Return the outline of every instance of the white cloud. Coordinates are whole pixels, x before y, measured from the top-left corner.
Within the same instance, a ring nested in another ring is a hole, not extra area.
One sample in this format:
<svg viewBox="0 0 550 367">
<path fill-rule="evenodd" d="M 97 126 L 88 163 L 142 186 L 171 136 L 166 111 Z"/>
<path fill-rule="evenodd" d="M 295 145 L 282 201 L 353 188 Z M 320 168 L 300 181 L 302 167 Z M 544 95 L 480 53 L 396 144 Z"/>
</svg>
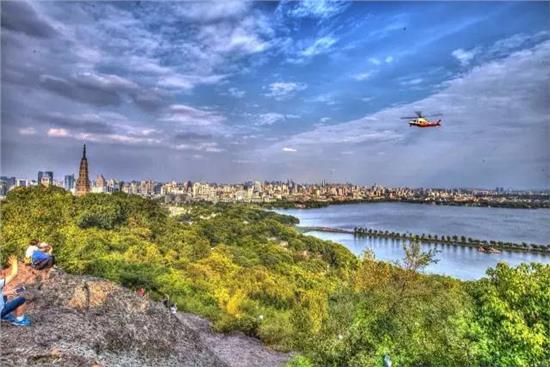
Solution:
<svg viewBox="0 0 550 367">
<path fill-rule="evenodd" d="M 186 105 L 180 104 L 175 104 L 170 106 L 164 114 L 157 120 L 162 123 L 167 124 L 166 131 L 174 131 L 181 135 L 190 134 L 209 135 L 218 137 L 229 136 L 235 133 L 233 129 L 225 124 L 226 117 L 214 110 L 201 109 Z"/>
<path fill-rule="evenodd" d="M 385 58 L 385 62 L 387 63 L 391 63 L 395 60 L 394 59 L 392 56 L 388 56 Z"/>
<path fill-rule="evenodd" d="M 289 1 L 281 3 L 280 7 L 289 7 L 288 11 L 286 12 L 288 15 L 300 18 L 306 17 L 313 18 L 328 18 L 336 15 L 344 11 L 350 4 L 345 2 L 328 0 L 305 0 L 299 2 Z"/>
<path fill-rule="evenodd" d="M 106 133 L 80 132 L 76 129 L 56 128 L 50 128 L 47 132 L 47 136 L 57 138 L 68 138 L 80 141 L 87 141 L 103 143 L 119 143 L 137 145 L 158 145 L 163 143 L 161 139 L 147 136 L 150 134 L 141 135 L 122 131 L 114 133 Z M 124 126 L 122 130 L 127 129 Z"/>
<path fill-rule="evenodd" d="M 410 79 L 404 79 L 400 81 L 400 84 L 404 86 L 415 86 L 420 84 L 423 83 L 424 80 L 421 78 L 414 78 Z"/>
<path fill-rule="evenodd" d="M 453 56 L 459 61 L 462 66 L 467 66 L 473 59 L 477 54 L 480 50 L 475 48 L 470 50 L 469 51 L 461 49 L 457 49 L 452 52 L 452 56 Z"/>
<path fill-rule="evenodd" d="M 288 147 L 284 147 L 283 146 L 282 151 L 287 152 L 294 153 L 292 152 L 297 152 L 297 149 L 292 148 Z"/>
<path fill-rule="evenodd" d="M 164 121 L 176 123 L 180 126 L 196 126 L 194 127 L 217 125 L 225 121 L 225 117 L 213 111 L 203 110 L 183 104 L 174 104 L 169 107 L 168 112 L 160 120 Z"/>
<path fill-rule="evenodd" d="M 245 94 L 245 91 L 239 89 L 234 87 L 228 89 L 228 93 L 232 96 L 236 98 L 243 98 Z"/>
<path fill-rule="evenodd" d="M 325 123 L 330 121 L 332 119 L 329 117 L 322 117 L 320 120 L 321 123 Z"/>
<path fill-rule="evenodd" d="M 217 142 L 202 142 L 204 143 L 192 144 L 185 144 L 187 143 L 173 145 L 173 148 L 177 150 L 196 151 L 206 152 L 209 153 L 217 153 L 225 151 L 225 149 L 220 148 Z"/>
<path fill-rule="evenodd" d="M 331 93 L 327 93 L 325 94 L 321 94 L 311 98 L 306 99 L 307 102 L 322 103 L 328 105 L 334 105 L 338 103 L 334 98 L 334 97 Z"/>
<path fill-rule="evenodd" d="M 18 129 L 19 134 L 24 135 L 35 135 L 37 132 L 35 128 L 33 127 L 24 127 L 26 128 L 22 128 Z"/>
<path fill-rule="evenodd" d="M 68 130 L 67 129 L 59 128 L 51 128 L 47 131 L 47 135 L 51 137 L 69 137 L 70 135 Z"/>
<path fill-rule="evenodd" d="M 128 79 L 112 74 L 102 74 L 90 72 L 81 72 L 83 73 L 78 73 L 73 77 L 84 85 L 86 85 L 100 88 L 133 90 L 139 87 L 135 82 Z"/>
<path fill-rule="evenodd" d="M 271 125 L 275 123 L 279 122 L 285 119 L 285 116 L 281 114 L 277 113 L 264 113 L 266 114 L 262 114 L 258 115 L 258 118 L 255 124 L 260 126 L 267 125 Z"/>
<path fill-rule="evenodd" d="M 296 119 L 301 117 L 300 115 L 290 114 L 286 114 L 286 115 L 278 113 L 270 112 L 266 113 L 257 115 L 254 124 L 259 126 L 270 125 L 289 119 Z"/>
<path fill-rule="evenodd" d="M 368 59 L 369 61 L 370 62 L 375 65 L 380 65 L 381 63 L 381 62 L 378 58 L 372 57 Z"/>
<path fill-rule="evenodd" d="M 508 55 L 513 51 L 524 47 L 530 44 L 537 44 L 543 41 L 548 39 L 550 35 L 550 31 L 543 31 L 533 34 L 528 34 L 520 33 L 504 39 L 498 41 L 493 45 L 486 50 L 488 54 L 493 57 L 500 57 Z"/>
<path fill-rule="evenodd" d="M 366 80 L 370 78 L 374 75 L 374 72 L 370 71 L 366 72 L 353 75 L 353 79 L 357 80 L 358 81 L 362 81 Z"/>
<path fill-rule="evenodd" d="M 308 57 L 312 57 L 324 53 L 328 52 L 331 48 L 336 42 L 336 39 L 332 37 L 327 36 L 318 39 L 311 45 L 305 49 L 302 53 L 302 55 Z"/>
<path fill-rule="evenodd" d="M 137 134 L 145 136 L 151 136 L 149 135 L 159 132 L 157 131 L 159 130 L 150 128 L 146 128 L 141 130 L 137 132 L 139 133 Z"/>
<path fill-rule="evenodd" d="M 212 85 L 217 84 L 225 79 L 228 75 L 211 75 L 205 76 L 191 75 L 174 74 L 162 77 L 158 79 L 158 86 L 173 89 L 191 90 L 198 85 Z"/>
<path fill-rule="evenodd" d="M 250 54 L 264 51 L 268 47 L 268 43 L 263 41 L 258 37 L 254 34 L 250 34 L 250 33 L 243 29 L 236 29 L 233 33 L 226 46 L 222 50 L 229 52 L 241 52 L 244 54 Z"/>
<path fill-rule="evenodd" d="M 177 15 L 194 21 L 204 22 L 208 22 L 230 18 L 233 18 L 241 16 L 249 10 L 251 3 L 246 1 L 221 1 L 219 2 L 193 2 L 185 3 L 185 6 L 177 7 Z"/>
<path fill-rule="evenodd" d="M 303 83 L 287 82 L 275 82 L 270 84 L 267 88 L 268 92 L 264 94 L 265 96 L 272 97 L 279 100 L 287 98 L 293 96 L 296 92 L 304 90 L 307 88 L 307 84 Z"/>
<path fill-rule="evenodd" d="M 197 40 L 201 49 L 199 50 L 190 49 L 189 52 L 204 55 L 207 62 L 213 62 L 222 64 L 227 62 L 230 55 L 241 56 L 258 53 L 264 51 L 270 47 L 270 43 L 268 40 L 272 35 L 272 29 L 269 21 L 265 16 L 258 13 L 251 13 L 250 16 L 245 17 L 238 22 L 219 22 L 205 25 L 201 27 L 197 35 Z"/>
</svg>

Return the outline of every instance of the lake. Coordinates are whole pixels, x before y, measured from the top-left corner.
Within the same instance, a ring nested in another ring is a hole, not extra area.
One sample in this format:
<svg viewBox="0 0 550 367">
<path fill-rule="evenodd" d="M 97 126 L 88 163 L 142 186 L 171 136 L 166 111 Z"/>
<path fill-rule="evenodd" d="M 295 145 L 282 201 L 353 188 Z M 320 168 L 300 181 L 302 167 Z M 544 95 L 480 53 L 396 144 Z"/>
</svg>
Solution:
<svg viewBox="0 0 550 367">
<path fill-rule="evenodd" d="M 448 206 L 404 203 L 362 203 L 360 204 L 338 205 L 312 209 L 280 209 L 275 211 L 280 213 L 294 216 L 300 219 L 300 226 L 321 226 L 348 229 L 362 227 L 403 233 L 449 235 L 465 236 L 483 240 L 493 240 L 519 243 L 524 242 L 542 244 L 550 244 L 550 209 L 520 209 Z M 533 262 L 550 263 L 550 255 L 532 252 L 503 251 L 499 254 L 489 254 L 480 252 L 474 248 L 441 244 L 423 244 L 423 248 L 436 248 L 438 263 L 430 265 L 425 271 L 447 275 L 466 280 L 478 279 L 484 276 L 486 269 L 502 261 L 515 265 L 525 262 Z M 356 238 L 352 235 L 343 233 L 310 232 L 307 234 L 343 244 L 356 254 L 361 255 L 366 248 L 373 250 L 377 259 L 385 261 L 395 261 L 403 258 L 404 253 L 401 240 L 370 237 Z"/>
</svg>

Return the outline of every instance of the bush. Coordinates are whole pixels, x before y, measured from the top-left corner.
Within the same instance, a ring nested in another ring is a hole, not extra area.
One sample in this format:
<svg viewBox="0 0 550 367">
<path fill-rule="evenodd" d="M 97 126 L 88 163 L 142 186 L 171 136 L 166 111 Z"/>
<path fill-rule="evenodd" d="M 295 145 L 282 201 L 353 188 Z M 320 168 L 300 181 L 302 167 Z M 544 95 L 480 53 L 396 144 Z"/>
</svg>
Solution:
<svg viewBox="0 0 550 367">
<path fill-rule="evenodd" d="M 312 363 L 308 358 L 304 356 L 298 355 L 290 360 L 287 365 L 287 367 L 313 367 Z"/>
</svg>

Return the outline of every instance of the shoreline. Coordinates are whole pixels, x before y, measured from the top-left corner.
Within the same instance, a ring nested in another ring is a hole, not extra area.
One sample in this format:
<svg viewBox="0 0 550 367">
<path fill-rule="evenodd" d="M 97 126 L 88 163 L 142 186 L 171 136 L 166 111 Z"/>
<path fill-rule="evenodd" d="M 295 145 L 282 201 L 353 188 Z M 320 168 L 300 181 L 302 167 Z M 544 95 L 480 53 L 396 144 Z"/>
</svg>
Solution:
<svg viewBox="0 0 550 367">
<path fill-rule="evenodd" d="M 327 207 L 333 205 L 369 204 L 374 203 L 404 203 L 429 205 L 448 206 L 469 207 L 523 209 L 550 209 L 550 203 L 533 204 L 527 203 L 505 203 L 481 201 L 451 201 L 431 200 L 399 199 L 394 199 L 384 198 L 382 199 L 358 199 L 335 201 L 283 201 L 263 204 L 267 207 L 275 209 L 307 209 Z"/>
<path fill-rule="evenodd" d="M 357 238 L 367 237 L 384 238 L 404 240 L 415 240 L 422 243 L 433 244 L 444 244 L 456 246 L 477 248 L 479 252 L 490 253 L 498 253 L 502 251 L 529 252 L 550 254 L 550 245 L 536 244 L 529 244 L 525 243 L 521 244 L 509 242 L 491 240 L 491 241 L 475 239 L 463 236 L 432 235 L 403 233 L 362 228 L 348 229 L 320 226 L 295 226 L 296 229 L 303 233 L 312 232 L 339 233 L 350 234 Z"/>
</svg>

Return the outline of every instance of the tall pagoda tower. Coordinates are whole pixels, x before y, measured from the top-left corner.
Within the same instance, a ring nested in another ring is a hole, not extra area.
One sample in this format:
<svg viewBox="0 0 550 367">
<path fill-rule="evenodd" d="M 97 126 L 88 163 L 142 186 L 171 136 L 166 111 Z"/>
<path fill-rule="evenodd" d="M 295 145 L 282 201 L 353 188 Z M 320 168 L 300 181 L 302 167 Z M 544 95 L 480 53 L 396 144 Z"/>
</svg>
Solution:
<svg viewBox="0 0 550 367">
<path fill-rule="evenodd" d="M 79 174 L 78 179 L 76 183 L 76 195 L 81 196 L 86 194 L 90 192 L 90 183 L 88 173 L 88 162 L 86 156 L 86 146 L 84 143 L 82 158 L 80 162 Z"/>
</svg>

